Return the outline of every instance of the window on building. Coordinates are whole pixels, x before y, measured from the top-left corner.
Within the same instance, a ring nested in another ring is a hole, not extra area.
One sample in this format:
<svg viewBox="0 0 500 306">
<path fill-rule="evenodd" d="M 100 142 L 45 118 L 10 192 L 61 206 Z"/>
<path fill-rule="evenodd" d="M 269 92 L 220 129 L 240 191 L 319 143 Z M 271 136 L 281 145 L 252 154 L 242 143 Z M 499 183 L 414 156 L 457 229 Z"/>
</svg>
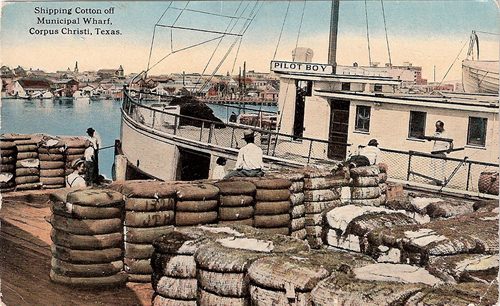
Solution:
<svg viewBox="0 0 500 306">
<path fill-rule="evenodd" d="M 342 86 L 341 90 L 342 89 L 344 91 L 350 91 L 351 89 L 351 83 L 342 83 L 341 87 Z"/>
<path fill-rule="evenodd" d="M 367 106 L 358 105 L 356 109 L 356 113 L 355 130 L 359 131 L 368 132 L 369 132 L 370 121 L 371 111 L 371 107 Z"/>
<path fill-rule="evenodd" d="M 382 85 L 380 84 L 375 84 L 374 87 L 374 92 L 382 92 Z"/>
<path fill-rule="evenodd" d="M 467 140 L 467 145 L 485 146 L 486 135 L 487 125 L 487 119 L 485 118 L 473 117 L 469 117 L 468 131 Z"/>
<path fill-rule="evenodd" d="M 408 137 L 411 138 L 420 138 L 425 135 L 426 117 L 426 113 L 424 112 L 414 111 L 410 111 L 409 130 Z"/>
</svg>

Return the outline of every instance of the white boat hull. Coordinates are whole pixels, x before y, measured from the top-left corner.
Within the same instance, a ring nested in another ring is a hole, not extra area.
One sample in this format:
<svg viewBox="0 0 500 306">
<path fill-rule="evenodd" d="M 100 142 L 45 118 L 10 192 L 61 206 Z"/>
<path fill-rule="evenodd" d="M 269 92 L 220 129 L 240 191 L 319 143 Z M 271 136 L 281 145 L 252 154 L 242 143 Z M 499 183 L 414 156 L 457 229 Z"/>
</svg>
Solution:
<svg viewBox="0 0 500 306">
<path fill-rule="evenodd" d="M 464 91 L 470 93 L 499 93 L 499 61 L 479 61 L 463 60 L 462 65 L 463 83 Z"/>
</svg>

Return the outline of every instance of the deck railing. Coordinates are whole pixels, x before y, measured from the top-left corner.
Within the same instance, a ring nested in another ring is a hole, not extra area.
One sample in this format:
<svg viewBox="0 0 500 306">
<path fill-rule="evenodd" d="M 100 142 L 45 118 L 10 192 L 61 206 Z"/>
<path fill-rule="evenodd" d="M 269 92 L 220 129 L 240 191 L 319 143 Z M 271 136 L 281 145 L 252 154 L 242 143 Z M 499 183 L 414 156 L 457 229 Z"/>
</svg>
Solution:
<svg viewBox="0 0 500 306">
<path fill-rule="evenodd" d="M 217 145 L 228 148 L 241 148 L 246 143 L 242 140 L 244 130 L 249 129 L 253 130 L 256 136 L 254 142 L 262 148 L 264 155 L 287 159 L 304 165 L 316 161 L 328 162 L 326 157 L 329 146 L 351 146 L 349 144 L 305 137 L 301 137 L 277 132 L 272 122 L 260 121 L 259 127 L 229 122 L 219 122 L 178 114 L 170 110 L 166 110 L 137 102 L 130 96 L 128 91 L 124 91 L 122 110 L 135 121 L 156 130 L 192 140 Z"/>
<path fill-rule="evenodd" d="M 472 160 L 467 157 L 461 158 L 441 157 L 427 153 L 412 151 L 404 151 L 391 149 L 381 148 L 381 154 L 380 161 L 389 165 L 389 177 L 395 179 L 419 184 L 439 186 L 439 189 L 443 188 L 466 191 L 474 193 L 479 192 L 478 186 L 480 179 L 489 181 L 489 177 L 481 177 L 481 172 L 486 172 L 497 173 L 499 169 L 499 164 Z M 490 182 L 484 181 L 487 185 Z"/>
<path fill-rule="evenodd" d="M 243 131 L 247 129 L 253 130 L 256 136 L 255 143 L 261 147 L 265 156 L 276 157 L 292 161 L 296 164 L 322 163 L 335 162 L 327 158 L 328 146 L 350 146 L 350 144 L 334 142 L 306 137 L 301 137 L 280 133 L 265 126 L 257 127 L 228 122 L 218 122 L 174 113 L 139 103 L 131 98 L 126 91 L 123 99 L 122 110 L 134 121 L 147 126 L 152 129 L 199 142 L 235 149 L 242 147 L 245 143 L 242 139 Z M 428 186 L 434 185 L 437 189 L 444 188 L 463 192 L 478 193 L 478 184 L 482 172 L 498 172 L 499 168 L 498 164 L 472 160 L 468 158 L 462 159 L 438 156 L 420 152 L 395 150 L 382 147 L 379 162 L 386 163 L 389 167 L 388 175 L 392 179 Z"/>
</svg>

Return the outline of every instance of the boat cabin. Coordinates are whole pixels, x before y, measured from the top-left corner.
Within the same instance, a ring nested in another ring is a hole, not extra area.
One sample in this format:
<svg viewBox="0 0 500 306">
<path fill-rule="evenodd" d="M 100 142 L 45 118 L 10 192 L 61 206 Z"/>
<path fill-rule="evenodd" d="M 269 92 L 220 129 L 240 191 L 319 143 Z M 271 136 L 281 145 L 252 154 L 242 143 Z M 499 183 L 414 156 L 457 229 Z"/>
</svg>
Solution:
<svg viewBox="0 0 500 306">
<path fill-rule="evenodd" d="M 402 94 L 397 92 L 399 81 L 386 77 L 374 77 L 332 74 L 333 66 L 323 64 L 280 62 L 273 61 L 270 68 L 280 76 L 280 89 L 278 105 L 280 113 L 279 132 L 296 136 L 323 139 L 331 142 L 320 148 L 315 148 L 313 157 L 317 159 L 329 159 L 342 160 L 358 152 L 359 147 L 367 145 L 370 139 L 376 138 L 381 148 L 404 151 L 432 152 L 432 142 L 421 138 L 425 136 L 432 136 L 435 131 L 435 122 L 439 120 L 443 121 L 449 138 L 453 138 L 454 148 L 463 147 L 463 150 L 452 152 L 447 157 L 461 158 L 468 157 L 478 161 L 497 163 L 499 154 L 498 125 L 499 102 L 498 97 L 493 95 L 474 95 L 450 92 L 438 92 L 426 95 Z M 305 149 L 298 140 L 295 144 L 297 152 Z"/>
</svg>

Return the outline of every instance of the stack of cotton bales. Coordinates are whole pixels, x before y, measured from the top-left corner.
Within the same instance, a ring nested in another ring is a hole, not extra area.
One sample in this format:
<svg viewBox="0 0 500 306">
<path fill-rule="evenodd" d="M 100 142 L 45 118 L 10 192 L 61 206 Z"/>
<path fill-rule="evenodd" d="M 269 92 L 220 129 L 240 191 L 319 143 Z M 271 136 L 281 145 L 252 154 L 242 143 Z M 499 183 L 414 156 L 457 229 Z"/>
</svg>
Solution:
<svg viewBox="0 0 500 306">
<path fill-rule="evenodd" d="M 250 182 L 244 181 L 220 181 L 214 184 L 214 185 L 219 188 L 219 224 L 225 224 L 230 225 L 235 224 L 253 226 L 254 210 L 254 196 L 256 189 L 255 185 Z"/>
<path fill-rule="evenodd" d="M 38 144 L 37 140 L 32 138 L 31 135 L 18 135 L 14 140 L 18 151 L 16 165 L 16 190 L 23 190 L 36 189 L 40 187 L 40 171 L 39 166 L 40 162 L 38 158 Z"/>
<path fill-rule="evenodd" d="M 155 181 L 127 181 L 123 183 L 114 183 L 109 187 L 122 193 L 125 197 L 124 232 L 124 258 L 125 268 L 130 282 L 150 282 L 152 271 L 150 261 L 153 251 L 153 241 L 169 231 L 174 219 L 174 210 L 176 190 L 173 184 Z"/>
<path fill-rule="evenodd" d="M 52 216 L 51 221 L 52 229 L 51 236 L 53 243 L 51 247 L 52 255 L 50 277 L 52 281 L 68 285 L 87 286 L 115 286 L 125 284 L 127 277 L 123 270 L 122 254 L 123 250 L 123 230 L 122 220 L 123 198 L 120 193 L 110 190 L 94 190 L 67 191 L 53 194 L 51 197 L 52 201 Z"/>
<path fill-rule="evenodd" d="M 300 239 L 305 239 L 307 235 L 305 227 L 306 225 L 305 217 L 304 194 L 304 174 L 296 170 L 282 170 L 278 171 L 273 171 L 265 174 L 269 177 L 276 177 L 290 180 L 292 184 L 289 189 L 290 191 L 290 197 L 291 207 L 290 214 L 291 218 L 290 229 L 290 236 Z"/>
<path fill-rule="evenodd" d="M 380 171 L 378 166 L 366 166 L 362 167 L 354 168 L 350 170 L 350 175 L 352 179 L 351 194 L 351 203 L 353 204 L 371 206 L 381 206 L 381 193 L 379 185 L 379 177 Z"/>
<path fill-rule="evenodd" d="M 255 200 L 254 228 L 258 228 L 267 233 L 289 235 L 290 231 L 291 216 L 290 215 L 291 206 L 290 197 L 290 188 L 292 184 L 290 180 L 278 178 L 267 178 L 262 178 L 252 180 L 256 187 Z"/>
<path fill-rule="evenodd" d="M 176 191 L 175 224 L 177 226 L 187 226 L 217 223 L 218 217 L 218 205 L 219 189 L 213 185 L 200 183 L 192 183 L 190 184 L 181 184 L 175 185 Z"/>
<path fill-rule="evenodd" d="M 38 151 L 38 155 L 40 162 L 40 181 L 45 189 L 49 189 L 65 187 L 65 174 L 66 176 L 65 167 L 65 143 L 59 139 L 45 137 L 39 145 Z"/>
<path fill-rule="evenodd" d="M 1 158 L 0 171 L 0 191 L 4 192 L 13 191 L 15 187 L 15 180 L 17 151 L 15 143 L 11 140 L 7 138 L 2 137 L 0 140 L 0 154 Z"/>
<path fill-rule="evenodd" d="M 341 198 L 341 189 L 346 180 L 342 177 L 337 177 L 331 174 L 328 170 L 312 169 L 305 170 L 304 185 L 304 201 L 307 239 L 312 248 L 318 248 L 323 245 L 324 227 L 325 224 L 324 219 L 325 214 L 331 209 L 342 205 Z"/>
</svg>

